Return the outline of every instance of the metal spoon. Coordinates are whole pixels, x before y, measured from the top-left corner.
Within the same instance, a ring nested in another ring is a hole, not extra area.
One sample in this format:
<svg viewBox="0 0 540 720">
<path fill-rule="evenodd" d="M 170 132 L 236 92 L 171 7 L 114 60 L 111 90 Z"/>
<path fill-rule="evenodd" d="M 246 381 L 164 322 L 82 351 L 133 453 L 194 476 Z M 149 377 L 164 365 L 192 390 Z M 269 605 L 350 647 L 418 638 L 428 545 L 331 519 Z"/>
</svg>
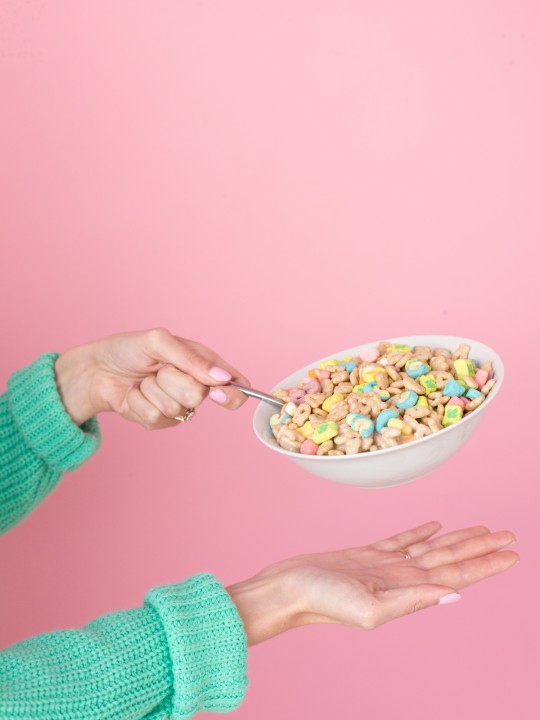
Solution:
<svg viewBox="0 0 540 720">
<path fill-rule="evenodd" d="M 242 392 L 246 395 L 256 398 L 273 405 L 278 407 L 281 409 L 285 403 L 272 396 L 261 391 L 257 390 L 253 388 L 243 386 L 235 382 L 228 383 L 233 386 Z"/>
</svg>

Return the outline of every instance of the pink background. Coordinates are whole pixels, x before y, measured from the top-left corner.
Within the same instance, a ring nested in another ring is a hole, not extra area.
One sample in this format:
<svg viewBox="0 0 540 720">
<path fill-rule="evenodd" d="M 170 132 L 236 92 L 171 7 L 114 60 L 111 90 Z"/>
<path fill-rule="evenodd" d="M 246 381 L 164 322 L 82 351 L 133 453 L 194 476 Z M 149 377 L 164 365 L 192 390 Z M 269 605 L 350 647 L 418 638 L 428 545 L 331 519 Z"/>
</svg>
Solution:
<svg viewBox="0 0 540 720">
<path fill-rule="evenodd" d="M 540 13 L 534 0 L 486 2 L 265 1 L 191 2 L 23 2 L 0 2 L 0 137 L 2 380 L 44 351 L 68 347 L 116 331 L 160 325 L 213 346 L 263 389 L 309 361 L 338 349 L 387 336 L 429 332 L 471 336 L 494 346 L 506 360 L 507 384 L 472 441 L 432 476 L 396 490 L 371 491 L 336 485 L 311 476 L 258 444 L 251 431 L 252 401 L 234 415 L 208 403 L 190 425 L 154 435 L 114 417 L 103 417 L 104 449 L 63 483 L 34 514 L 0 541 L 2 588 L 0 646 L 55 628 L 80 625 L 101 614 L 140 604 L 147 588 L 208 569 L 227 584 L 253 574 L 268 562 L 293 554 L 361 544 L 430 519 L 440 519 L 447 529 L 481 523 L 516 531 L 522 562 L 506 574 L 464 591 L 463 603 L 419 613 L 369 633 L 328 626 L 303 628 L 250 650 L 250 690 L 237 718 L 432 718 L 536 718 L 538 649 L 539 476 L 534 394 L 528 394 L 538 355 L 538 267 L 540 159 Z"/>
</svg>

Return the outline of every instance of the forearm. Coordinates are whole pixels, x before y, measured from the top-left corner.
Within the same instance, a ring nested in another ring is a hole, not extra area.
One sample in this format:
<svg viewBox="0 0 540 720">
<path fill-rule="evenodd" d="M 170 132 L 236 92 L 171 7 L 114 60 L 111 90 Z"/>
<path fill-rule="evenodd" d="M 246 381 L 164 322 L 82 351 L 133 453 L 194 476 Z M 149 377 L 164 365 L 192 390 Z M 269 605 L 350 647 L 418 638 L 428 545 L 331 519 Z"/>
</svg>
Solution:
<svg viewBox="0 0 540 720">
<path fill-rule="evenodd" d="M 149 608 L 139 608 L 99 618 L 80 630 L 59 631 L 37 636 L 0 652 L 0 717 L 8 720 L 12 718 L 33 717 L 43 720 L 57 720 L 68 717 L 72 720 L 104 720 L 115 717 L 131 720 L 146 718 L 168 717 L 172 692 L 172 677 L 163 630 L 156 613 Z M 163 714 L 157 714 L 158 708 L 164 708 Z"/>
<path fill-rule="evenodd" d="M 0 652 L 0 718 L 7 720 L 30 717 L 42 720 L 112 720 L 164 720 L 170 717 L 187 718 L 200 711 L 226 712 L 237 707 L 243 698 L 247 684 L 245 635 L 235 608 L 223 587 L 210 575 L 200 574 L 177 584 L 155 588 L 148 593 L 143 607 L 115 613 L 99 618 L 80 630 L 59 631 L 35 637 Z"/>
<path fill-rule="evenodd" d="M 55 354 L 47 354 L 42 356 L 31 365 L 18 371 L 9 379 L 7 392 L 0 397 L 0 534 L 15 525 L 43 500 L 57 484 L 64 472 L 75 469 L 96 451 L 100 443 L 99 428 L 95 419 L 90 419 L 80 427 L 74 424 L 64 407 L 58 392 L 54 370 Z"/>
</svg>

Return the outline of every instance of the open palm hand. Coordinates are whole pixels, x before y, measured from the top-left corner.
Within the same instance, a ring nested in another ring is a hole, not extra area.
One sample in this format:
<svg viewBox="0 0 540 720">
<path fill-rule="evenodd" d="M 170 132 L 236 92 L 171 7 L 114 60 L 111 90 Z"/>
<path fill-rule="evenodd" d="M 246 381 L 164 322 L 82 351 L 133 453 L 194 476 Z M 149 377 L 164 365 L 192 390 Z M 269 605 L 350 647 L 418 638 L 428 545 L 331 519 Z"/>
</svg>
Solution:
<svg viewBox="0 0 540 720">
<path fill-rule="evenodd" d="M 458 590 L 509 568 L 520 558 L 515 552 L 501 550 L 516 539 L 509 531 L 491 532 L 485 527 L 480 526 L 459 530 L 435 537 L 441 526 L 439 522 L 431 522 L 421 526 L 367 546 L 331 552 L 298 556 L 272 565 L 256 577 L 261 578 L 282 575 L 297 599 L 297 624 L 320 623 L 335 623 L 371 629 L 398 617 L 430 606 L 459 599 Z"/>
</svg>

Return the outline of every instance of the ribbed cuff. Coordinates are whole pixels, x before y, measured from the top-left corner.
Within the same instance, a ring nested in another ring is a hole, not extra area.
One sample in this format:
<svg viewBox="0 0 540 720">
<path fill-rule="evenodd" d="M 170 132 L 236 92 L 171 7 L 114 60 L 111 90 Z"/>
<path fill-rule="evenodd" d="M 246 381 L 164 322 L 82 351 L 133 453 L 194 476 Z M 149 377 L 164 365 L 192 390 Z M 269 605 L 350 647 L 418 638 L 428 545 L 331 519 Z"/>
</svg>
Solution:
<svg viewBox="0 0 540 720">
<path fill-rule="evenodd" d="M 204 573 L 189 578 L 181 583 L 154 588 L 146 596 L 145 603 L 154 608 L 159 615 L 168 639 L 174 685 L 171 720 L 184 720 L 201 711 L 227 712 L 237 708 L 243 699 L 247 686 L 247 641 L 242 622 L 235 605 L 223 586 L 212 575 Z"/>
<path fill-rule="evenodd" d="M 78 427 L 73 421 L 63 406 L 57 387 L 54 365 L 59 353 L 48 353 L 39 357 L 34 363 L 14 373 L 8 381 L 8 402 L 15 421 L 30 448 L 50 466 L 61 472 L 74 470 L 88 459 L 100 447 L 101 437 L 97 418 L 92 418 Z"/>
</svg>

